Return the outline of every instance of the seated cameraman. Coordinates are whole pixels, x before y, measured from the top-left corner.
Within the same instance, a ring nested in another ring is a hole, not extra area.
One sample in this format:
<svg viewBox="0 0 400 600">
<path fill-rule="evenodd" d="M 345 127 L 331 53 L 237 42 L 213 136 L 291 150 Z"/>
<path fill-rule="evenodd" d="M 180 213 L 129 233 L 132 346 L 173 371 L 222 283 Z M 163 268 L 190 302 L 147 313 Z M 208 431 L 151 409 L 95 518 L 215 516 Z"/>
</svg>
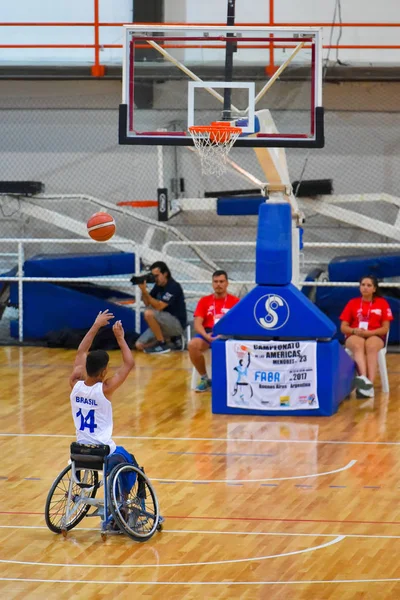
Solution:
<svg viewBox="0 0 400 600">
<path fill-rule="evenodd" d="M 170 348 L 165 341 L 171 340 L 176 349 L 182 349 L 182 336 L 186 321 L 186 306 L 182 288 L 172 277 L 168 267 L 163 261 L 157 261 L 151 265 L 150 269 L 155 281 L 154 287 L 148 292 L 146 282 L 138 283 L 142 293 L 142 299 L 147 308 L 144 312 L 144 317 L 149 327 L 138 339 L 136 343 L 136 348 L 147 353 L 160 354 L 170 352 Z"/>
</svg>

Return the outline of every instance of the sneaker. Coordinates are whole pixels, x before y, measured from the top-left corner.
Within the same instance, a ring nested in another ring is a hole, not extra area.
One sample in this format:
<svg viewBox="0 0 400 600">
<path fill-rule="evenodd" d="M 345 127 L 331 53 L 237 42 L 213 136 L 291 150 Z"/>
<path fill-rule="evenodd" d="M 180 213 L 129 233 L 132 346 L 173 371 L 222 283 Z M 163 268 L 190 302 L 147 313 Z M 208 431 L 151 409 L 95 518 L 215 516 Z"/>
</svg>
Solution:
<svg viewBox="0 0 400 600">
<path fill-rule="evenodd" d="M 183 351 L 185 348 L 185 344 L 184 335 L 179 335 L 181 336 L 177 336 L 171 337 L 172 350 L 177 351 Z"/>
<path fill-rule="evenodd" d="M 359 390 L 369 390 L 373 388 L 373 385 L 371 381 L 365 376 L 356 376 L 355 381 L 356 389 Z"/>
<path fill-rule="evenodd" d="M 144 350 L 145 353 L 152 354 L 161 354 L 168 353 L 171 351 L 170 349 L 165 342 L 160 342 L 156 344 L 157 345 L 151 347 Z"/>
<path fill-rule="evenodd" d="M 195 389 L 195 392 L 204 392 L 210 389 L 211 387 L 211 381 L 207 378 L 209 377 L 202 377 L 198 383 L 198 384 Z"/>
<path fill-rule="evenodd" d="M 356 398 L 358 399 L 373 398 L 374 396 L 374 390 L 372 386 L 370 389 L 357 389 L 356 392 Z"/>
</svg>

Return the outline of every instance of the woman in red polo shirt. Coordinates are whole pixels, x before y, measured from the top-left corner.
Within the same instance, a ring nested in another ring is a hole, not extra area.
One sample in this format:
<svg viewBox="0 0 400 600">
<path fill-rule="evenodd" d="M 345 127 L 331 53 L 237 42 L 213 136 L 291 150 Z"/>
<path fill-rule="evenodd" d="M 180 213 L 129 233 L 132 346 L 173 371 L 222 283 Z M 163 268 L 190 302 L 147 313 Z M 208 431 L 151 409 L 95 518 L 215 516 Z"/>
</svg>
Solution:
<svg viewBox="0 0 400 600">
<path fill-rule="evenodd" d="M 369 275 L 361 278 L 360 283 L 361 298 L 355 298 L 349 301 L 340 316 L 341 323 L 341 331 L 346 337 L 345 345 L 353 354 L 359 375 L 356 377 L 357 397 L 374 397 L 373 385 L 377 368 L 377 354 L 384 347 L 390 323 L 393 319 L 392 313 L 387 301 L 379 295 L 379 287 L 376 277 Z"/>
</svg>

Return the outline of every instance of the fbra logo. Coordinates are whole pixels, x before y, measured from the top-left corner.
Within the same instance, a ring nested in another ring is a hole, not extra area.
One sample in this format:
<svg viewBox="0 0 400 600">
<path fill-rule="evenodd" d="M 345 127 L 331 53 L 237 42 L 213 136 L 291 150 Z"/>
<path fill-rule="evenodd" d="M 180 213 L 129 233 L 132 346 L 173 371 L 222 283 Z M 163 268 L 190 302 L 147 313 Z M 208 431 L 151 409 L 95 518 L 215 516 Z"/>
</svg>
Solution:
<svg viewBox="0 0 400 600">
<path fill-rule="evenodd" d="M 259 298 L 254 308 L 254 317 L 260 326 L 268 330 L 275 330 L 284 326 L 289 319 L 290 313 L 289 307 L 286 301 L 281 296 L 274 294 L 269 294 Z"/>
</svg>

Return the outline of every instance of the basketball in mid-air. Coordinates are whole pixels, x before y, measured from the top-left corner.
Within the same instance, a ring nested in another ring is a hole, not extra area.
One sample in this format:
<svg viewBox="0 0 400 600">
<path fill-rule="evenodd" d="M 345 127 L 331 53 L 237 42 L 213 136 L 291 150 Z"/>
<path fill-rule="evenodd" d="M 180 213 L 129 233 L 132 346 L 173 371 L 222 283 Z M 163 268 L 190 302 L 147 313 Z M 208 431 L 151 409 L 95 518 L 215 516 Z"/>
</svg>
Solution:
<svg viewBox="0 0 400 600">
<path fill-rule="evenodd" d="M 113 218 L 110 214 L 103 212 L 97 212 L 88 219 L 87 225 L 87 229 L 90 237 L 96 241 L 100 242 L 104 242 L 109 240 L 114 234 L 116 229 L 115 222 Z"/>
</svg>

